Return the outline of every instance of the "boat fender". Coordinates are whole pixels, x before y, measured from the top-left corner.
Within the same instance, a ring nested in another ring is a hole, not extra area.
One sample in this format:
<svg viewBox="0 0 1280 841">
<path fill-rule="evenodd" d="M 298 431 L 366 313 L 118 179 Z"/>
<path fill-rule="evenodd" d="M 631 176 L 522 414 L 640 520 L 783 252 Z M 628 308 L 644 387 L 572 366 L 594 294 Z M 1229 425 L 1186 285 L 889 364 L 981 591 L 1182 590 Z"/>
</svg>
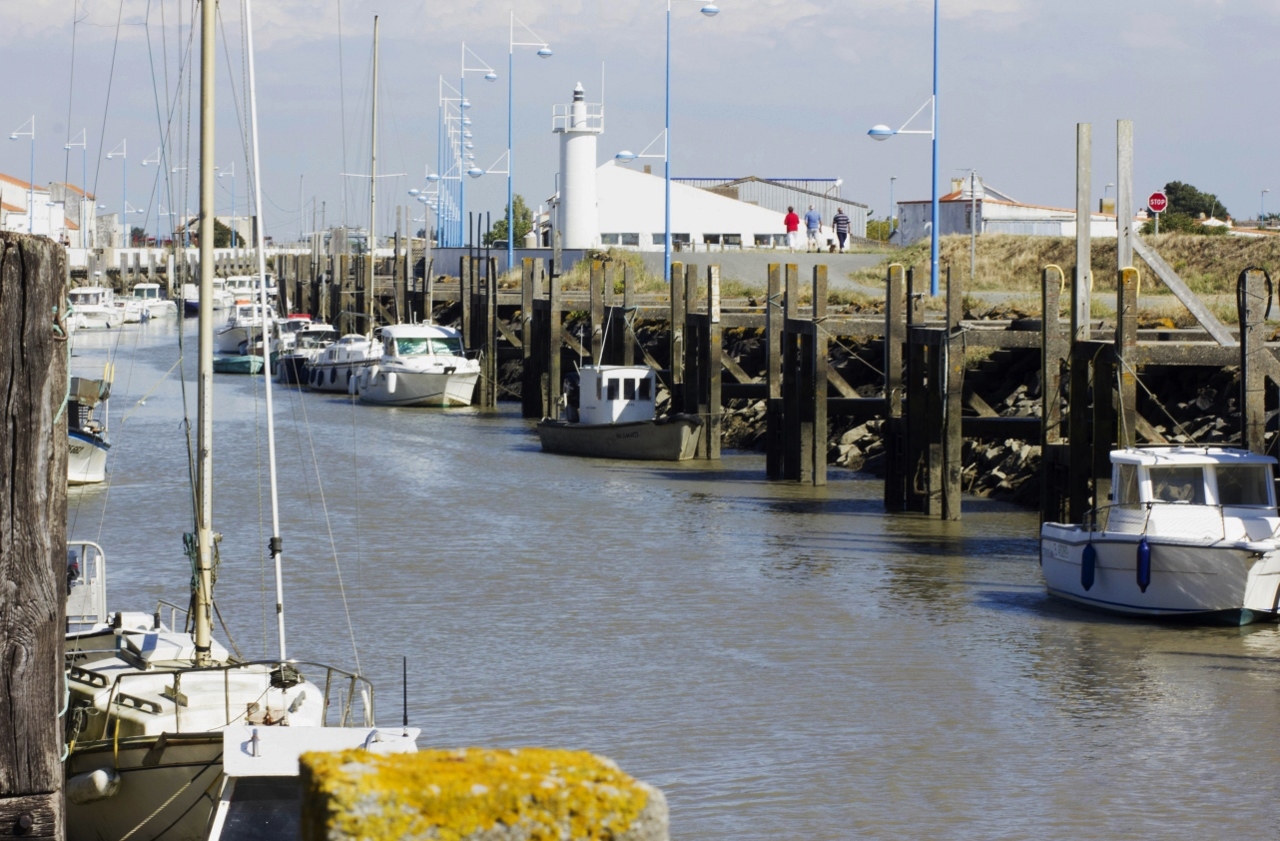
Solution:
<svg viewBox="0 0 1280 841">
<path fill-rule="evenodd" d="M 1085 547 L 1082 554 L 1081 575 L 1081 585 L 1086 592 L 1092 588 L 1095 580 L 1097 553 L 1095 548 L 1090 541 Z"/>
<path fill-rule="evenodd" d="M 386 382 L 386 389 L 388 394 L 395 394 L 397 383 L 397 376 L 395 372 L 389 372 L 385 374 Z"/>
<path fill-rule="evenodd" d="M 362 375 L 358 378 L 352 376 L 350 371 L 348 371 L 347 378 L 347 390 L 350 395 L 354 395 L 358 394 L 360 380 L 366 378 L 366 375 Z"/>
<path fill-rule="evenodd" d="M 1151 582 L 1151 550 L 1145 534 L 1140 540 L 1137 546 L 1136 580 L 1141 592 L 1145 593 Z"/>
<path fill-rule="evenodd" d="M 106 799 L 116 794 L 121 787 L 121 778 L 118 772 L 109 768 L 101 768 L 93 771 L 79 774 L 68 779 L 66 783 L 66 796 L 71 802 L 82 805 Z"/>
<path fill-rule="evenodd" d="M 450 375 L 456 372 L 456 366 L 445 366 L 443 369 L 443 373 L 446 375 Z"/>
</svg>

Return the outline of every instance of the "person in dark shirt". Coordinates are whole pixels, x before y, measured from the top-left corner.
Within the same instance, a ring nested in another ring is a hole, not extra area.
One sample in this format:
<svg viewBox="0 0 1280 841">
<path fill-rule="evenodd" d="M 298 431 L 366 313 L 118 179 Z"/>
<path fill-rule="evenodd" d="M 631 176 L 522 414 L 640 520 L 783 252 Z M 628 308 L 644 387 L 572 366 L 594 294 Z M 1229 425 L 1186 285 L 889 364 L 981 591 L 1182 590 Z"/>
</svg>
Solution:
<svg viewBox="0 0 1280 841">
<path fill-rule="evenodd" d="M 842 208 L 837 208 L 837 212 L 832 219 L 832 224 L 837 235 L 839 246 L 839 250 L 843 252 L 848 238 L 850 221 L 848 216 L 844 212 Z"/>
</svg>

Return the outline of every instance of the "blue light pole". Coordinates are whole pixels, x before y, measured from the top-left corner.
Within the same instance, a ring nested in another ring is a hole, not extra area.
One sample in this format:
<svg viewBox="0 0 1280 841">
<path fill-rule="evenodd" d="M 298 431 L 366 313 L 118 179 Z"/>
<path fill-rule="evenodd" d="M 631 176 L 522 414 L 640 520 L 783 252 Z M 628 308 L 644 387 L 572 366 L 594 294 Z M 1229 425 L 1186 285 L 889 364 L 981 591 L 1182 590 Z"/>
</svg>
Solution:
<svg viewBox="0 0 1280 841">
<path fill-rule="evenodd" d="M 89 225 L 96 214 L 91 212 L 86 218 L 85 209 L 86 203 L 89 199 L 87 191 L 87 129 L 83 129 L 78 136 L 78 140 L 73 140 L 64 145 L 64 150 L 69 153 L 72 148 L 79 146 L 82 150 L 82 183 L 81 187 L 82 195 L 80 203 L 79 223 L 80 227 L 80 243 L 82 247 L 88 246 Z M 92 204 L 88 206 L 92 211 Z"/>
<path fill-rule="evenodd" d="M 122 206 L 121 223 L 124 228 L 122 235 L 122 247 L 129 247 L 130 241 L 128 226 L 127 179 L 127 139 L 123 139 L 116 148 L 106 154 L 106 159 L 112 159 L 119 156 L 122 160 Z"/>
<path fill-rule="evenodd" d="M 510 15 L 509 44 L 508 107 L 507 187 L 507 271 L 513 270 L 514 254 L 514 237 L 513 178 L 513 99 L 514 77 L 514 46 L 537 47 L 537 55 L 542 58 L 548 58 L 553 54 L 547 43 L 542 41 L 527 25 L 515 18 L 513 10 Z M 514 42 L 514 27 L 517 22 L 536 40 L 529 42 Z"/>
<path fill-rule="evenodd" d="M 10 140 L 16 140 L 20 137 L 29 137 L 31 141 L 30 162 L 29 200 L 27 212 L 29 227 L 29 234 L 33 234 L 34 210 L 34 149 L 35 127 L 35 118 L 33 114 L 30 119 L 10 135 Z M 29 125 L 29 130 L 22 130 Z"/>
<path fill-rule="evenodd" d="M 868 135 L 879 142 L 897 134 L 929 134 L 932 140 L 931 252 L 931 296 L 937 296 L 940 290 L 939 277 L 939 176 L 938 153 L 938 53 L 939 31 L 939 0 L 934 0 L 933 29 L 933 55 L 932 96 L 899 130 L 894 130 L 885 125 L 877 125 L 868 131 Z M 925 107 L 931 107 L 931 127 L 929 131 L 917 130 L 906 130 L 906 128 Z"/>
<path fill-rule="evenodd" d="M 461 98 L 459 103 L 460 113 L 470 108 L 470 104 L 465 95 L 465 80 L 467 72 L 485 72 L 484 79 L 491 82 L 498 78 L 494 69 L 476 55 L 473 51 L 469 50 L 463 41 L 461 46 L 460 83 L 459 94 Z M 459 182 L 459 224 L 465 217 L 465 183 L 460 177 Z M 465 154 L 459 156 L 459 175 L 466 168 L 462 161 L 465 159 Z M 468 53 L 479 65 L 472 67 L 467 66 Z M 461 137 L 459 143 L 459 150 L 463 149 Z M 464 239 L 460 244 L 466 244 Z"/>
<path fill-rule="evenodd" d="M 232 205 L 231 214 L 231 247 L 234 251 L 237 245 L 236 224 L 235 178 L 235 161 L 228 168 L 222 168 L 214 167 L 218 172 L 218 179 L 227 176 L 231 176 L 231 201 Z"/>
</svg>

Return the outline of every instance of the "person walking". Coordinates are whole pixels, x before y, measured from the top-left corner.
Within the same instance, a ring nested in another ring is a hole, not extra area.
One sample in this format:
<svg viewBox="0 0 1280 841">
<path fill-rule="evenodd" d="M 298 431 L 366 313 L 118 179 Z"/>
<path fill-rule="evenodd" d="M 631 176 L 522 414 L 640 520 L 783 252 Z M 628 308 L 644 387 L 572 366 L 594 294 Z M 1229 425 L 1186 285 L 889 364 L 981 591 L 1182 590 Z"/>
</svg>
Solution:
<svg viewBox="0 0 1280 841">
<path fill-rule="evenodd" d="M 784 224 L 786 231 L 788 248 L 793 252 L 799 247 L 799 232 L 800 218 L 795 212 L 794 207 L 789 206 L 788 211 L 784 219 Z"/>
<path fill-rule="evenodd" d="M 821 214 L 817 212 L 813 205 L 810 205 L 808 211 L 804 217 L 807 231 L 807 236 L 808 248 L 814 251 L 818 251 L 818 236 L 822 230 L 822 223 Z"/>
<path fill-rule="evenodd" d="M 838 239 L 839 251 L 843 253 L 849 233 L 849 226 L 850 222 L 849 218 L 843 211 L 843 209 L 838 207 L 835 215 L 832 220 L 832 224 Z"/>
</svg>

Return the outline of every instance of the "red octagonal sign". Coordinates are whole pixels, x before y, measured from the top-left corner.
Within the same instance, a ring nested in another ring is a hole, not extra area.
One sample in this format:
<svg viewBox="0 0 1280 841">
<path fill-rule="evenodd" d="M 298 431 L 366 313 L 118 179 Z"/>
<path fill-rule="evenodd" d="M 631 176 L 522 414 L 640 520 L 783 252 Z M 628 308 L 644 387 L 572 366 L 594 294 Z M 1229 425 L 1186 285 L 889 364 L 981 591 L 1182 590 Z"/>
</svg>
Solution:
<svg viewBox="0 0 1280 841">
<path fill-rule="evenodd" d="M 1148 199 L 1148 207 L 1154 212 L 1159 213 L 1163 212 L 1167 209 L 1168 201 L 1167 196 L 1162 192 L 1158 191 L 1151 194 Z"/>
</svg>

